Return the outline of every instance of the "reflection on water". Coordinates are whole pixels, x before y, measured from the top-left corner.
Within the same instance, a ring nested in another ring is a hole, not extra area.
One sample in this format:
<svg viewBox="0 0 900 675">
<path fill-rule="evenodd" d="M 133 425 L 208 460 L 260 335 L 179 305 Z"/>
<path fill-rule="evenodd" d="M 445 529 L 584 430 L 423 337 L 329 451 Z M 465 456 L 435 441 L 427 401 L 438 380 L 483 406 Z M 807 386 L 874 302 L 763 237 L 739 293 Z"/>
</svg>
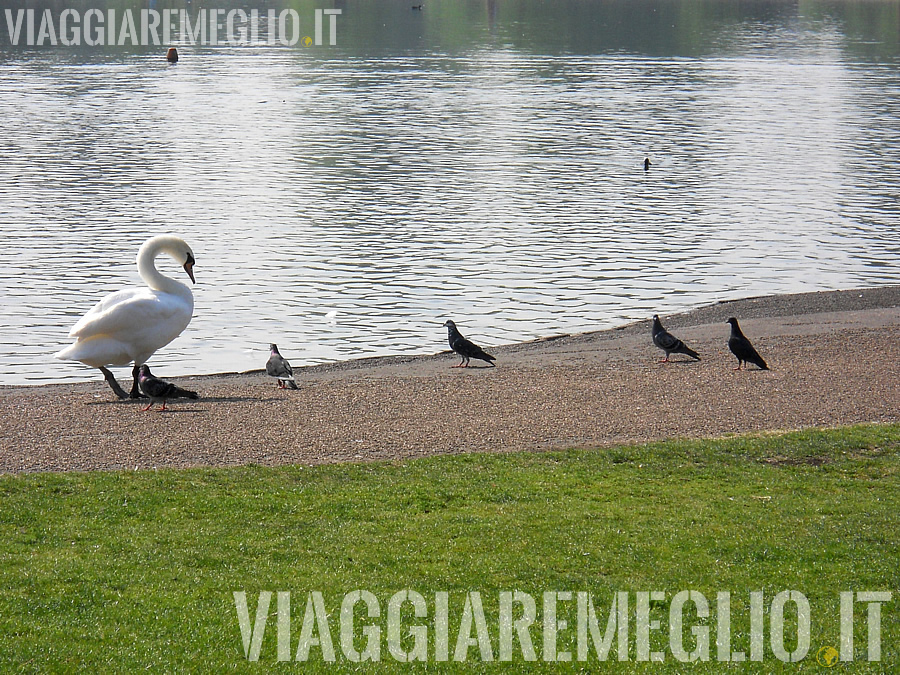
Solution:
<svg viewBox="0 0 900 675">
<path fill-rule="evenodd" d="M 536 3 L 510 3 L 465 15 L 473 34 L 456 49 L 445 25 L 431 37 L 427 15 L 402 50 L 363 29 L 353 10 L 374 11 L 368 3 L 348 3 L 344 18 L 355 43 L 343 49 L 262 47 L 180 48 L 181 62 L 172 68 L 156 51 L 6 50 L 0 78 L 0 272 L 5 320 L 0 327 L 0 384 L 37 383 L 96 377 L 88 368 L 52 360 L 73 322 L 104 294 L 139 282 L 133 258 L 144 238 L 167 230 L 185 237 L 197 255 L 194 320 L 185 334 L 151 359 L 161 376 L 261 368 L 272 340 L 295 365 L 378 354 L 431 353 L 445 348 L 445 317 L 486 346 L 561 332 L 590 330 L 722 299 L 750 295 L 897 283 L 900 170 L 895 163 L 900 135 L 900 79 L 896 43 L 888 57 L 829 15 L 796 16 L 794 5 L 774 3 L 775 14 L 698 27 L 691 49 L 681 49 L 671 29 L 655 24 L 657 49 L 584 47 L 592 25 L 603 23 L 605 3 L 576 3 L 582 20 L 518 41 L 514 13 L 541 12 Z M 178 267 L 166 259 L 160 266 L 177 277 Z"/>
</svg>

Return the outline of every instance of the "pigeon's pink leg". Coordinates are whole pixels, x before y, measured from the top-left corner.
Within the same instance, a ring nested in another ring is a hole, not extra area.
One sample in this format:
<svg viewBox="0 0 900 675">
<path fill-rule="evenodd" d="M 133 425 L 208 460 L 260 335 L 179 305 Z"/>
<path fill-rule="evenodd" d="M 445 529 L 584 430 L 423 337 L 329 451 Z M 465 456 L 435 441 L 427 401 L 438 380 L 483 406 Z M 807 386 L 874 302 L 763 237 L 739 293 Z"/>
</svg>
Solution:
<svg viewBox="0 0 900 675">
<path fill-rule="evenodd" d="M 142 408 L 142 411 L 149 411 L 153 404 L 152 400 L 149 405 L 146 407 Z"/>
<path fill-rule="evenodd" d="M 162 408 L 157 411 L 163 412 L 161 411 L 166 411 L 166 402 L 164 399 L 163 403 Z"/>
</svg>

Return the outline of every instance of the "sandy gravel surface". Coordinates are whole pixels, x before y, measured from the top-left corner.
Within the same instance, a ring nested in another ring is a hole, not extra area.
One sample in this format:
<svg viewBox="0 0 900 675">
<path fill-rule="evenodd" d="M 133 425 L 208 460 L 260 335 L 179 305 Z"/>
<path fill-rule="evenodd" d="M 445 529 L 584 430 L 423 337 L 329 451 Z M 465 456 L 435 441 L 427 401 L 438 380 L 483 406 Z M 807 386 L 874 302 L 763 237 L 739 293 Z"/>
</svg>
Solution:
<svg viewBox="0 0 900 675">
<path fill-rule="evenodd" d="M 498 358 L 498 368 L 453 369 L 454 355 L 366 359 L 297 370 L 299 391 L 280 390 L 261 373 L 170 379 L 201 394 L 200 401 L 172 401 L 170 413 L 141 412 L 141 402 L 117 402 L 99 374 L 91 383 L 34 387 L 0 387 L 0 472 L 135 469 L 176 466 L 345 462 L 414 457 L 446 453 L 583 447 L 678 437 L 706 437 L 733 433 L 869 422 L 900 422 L 900 286 L 884 288 L 759 298 L 710 305 L 678 316 L 662 316 L 664 325 L 703 356 L 703 362 L 656 363 L 661 354 L 651 343 L 649 320 L 618 329 L 498 347 L 483 344 Z M 726 347 L 729 329 L 724 320 L 734 314 L 773 370 L 733 372 L 736 362 Z M 155 373 L 165 378 L 164 358 L 157 354 Z"/>
</svg>

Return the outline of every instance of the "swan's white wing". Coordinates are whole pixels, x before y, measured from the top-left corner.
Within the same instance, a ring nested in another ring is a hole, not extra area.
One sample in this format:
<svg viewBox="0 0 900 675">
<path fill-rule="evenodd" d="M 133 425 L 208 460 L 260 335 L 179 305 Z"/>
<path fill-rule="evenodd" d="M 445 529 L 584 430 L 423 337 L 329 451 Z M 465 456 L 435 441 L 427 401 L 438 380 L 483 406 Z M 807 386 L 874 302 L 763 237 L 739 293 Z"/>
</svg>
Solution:
<svg viewBox="0 0 900 675">
<path fill-rule="evenodd" d="M 134 289 L 118 292 L 107 296 L 91 309 L 73 328 L 70 335 L 77 338 L 75 343 L 57 354 L 59 358 L 77 360 L 90 365 L 122 365 L 131 361 L 142 363 L 156 351 L 176 338 L 191 321 L 194 300 L 191 295 L 184 296 L 147 289 Z"/>
<path fill-rule="evenodd" d="M 134 288 L 120 291 L 107 295 L 91 308 L 69 331 L 69 337 L 87 337 L 107 332 L 108 323 L 116 307 L 137 299 L 141 296 L 149 296 L 147 289 Z"/>
<path fill-rule="evenodd" d="M 132 340 L 140 334 L 157 332 L 163 334 L 177 330 L 176 335 L 181 332 L 190 320 L 193 307 L 191 299 L 147 289 L 128 289 L 108 295 L 99 302 L 81 318 L 69 332 L 69 336 L 84 339 L 103 335 L 120 338 L 126 341 Z"/>
</svg>

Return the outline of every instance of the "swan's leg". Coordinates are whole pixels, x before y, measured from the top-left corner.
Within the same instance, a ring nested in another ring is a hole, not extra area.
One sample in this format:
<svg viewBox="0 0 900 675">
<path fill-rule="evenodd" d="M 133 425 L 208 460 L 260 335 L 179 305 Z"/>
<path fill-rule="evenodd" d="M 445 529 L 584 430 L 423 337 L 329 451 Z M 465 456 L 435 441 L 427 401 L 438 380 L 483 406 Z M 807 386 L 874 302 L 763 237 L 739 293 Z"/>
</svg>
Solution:
<svg viewBox="0 0 900 675">
<path fill-rule="evenodd" d="M 133 369 L 133 385 L 131 391 L 130 396 L 126 396 L 132 399 L 147 398 L 141 392 L 139 388 L 139 384 L 140 366 L 136 364 Z"/>
<path fill-rule="evenodd" d="M 126 399 L 130 397 L 121 387 L 111 372 L 105 367 L 101 366 L 99 368 L 103 374 L 105 379 L 119 399 Z"/>
</svg>

